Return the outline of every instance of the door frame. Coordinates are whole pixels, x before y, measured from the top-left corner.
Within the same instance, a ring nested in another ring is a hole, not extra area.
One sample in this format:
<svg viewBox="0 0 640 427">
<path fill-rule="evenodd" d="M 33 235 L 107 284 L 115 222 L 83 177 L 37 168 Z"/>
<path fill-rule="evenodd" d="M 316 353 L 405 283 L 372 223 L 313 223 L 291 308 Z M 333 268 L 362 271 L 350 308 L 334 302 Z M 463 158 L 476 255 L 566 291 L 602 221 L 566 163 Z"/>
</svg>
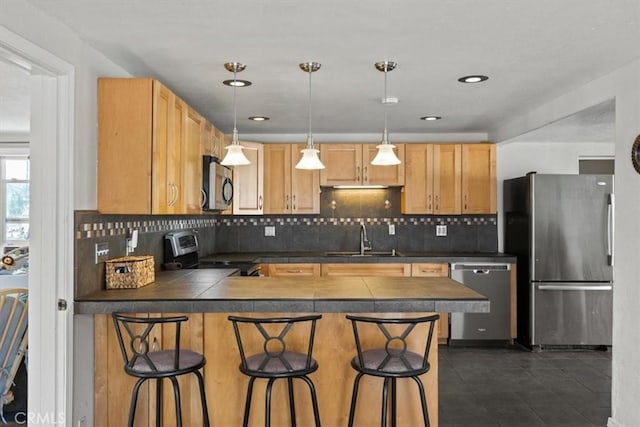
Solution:
<svg viewBox="0 0 640 427">
<path fill-rule="evenodd" d="M 73 263 L 73 230 L 74 102 L 75 70 L 72 65 L 0 25 L 0 57 L 28 71 L 31 76 L 31 106 L 30 147 L 31 167 L 30 232 L 28 367 L 28 395 L 27 399 L 29 424 L 71 425 L 72 414 L 73 372 L 73 294 L 74 286 Z M 65 310 L 58 310 L 58 303 L 62 299 L 69 307 Z"/>
</svg>

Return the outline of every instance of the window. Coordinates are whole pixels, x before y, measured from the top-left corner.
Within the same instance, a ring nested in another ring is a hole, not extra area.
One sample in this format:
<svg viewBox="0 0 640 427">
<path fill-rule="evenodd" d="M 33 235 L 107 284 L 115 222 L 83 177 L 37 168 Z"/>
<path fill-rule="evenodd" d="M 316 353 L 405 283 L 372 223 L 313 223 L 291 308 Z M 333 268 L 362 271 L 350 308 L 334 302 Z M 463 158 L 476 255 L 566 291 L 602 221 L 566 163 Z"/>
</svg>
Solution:
<svg viewBox="0 0 640 427">
<path fill-rule="evenodd" d="M 0 155 L 0 167 L 2 182 L 1 190 L 4 204 L 2 211 L 2 231 L 4 244 L 7 246 L 19 246 L 28 244 L 29 234 L 30 183 L 30 167 L 28 155 Z"/>
</svg>

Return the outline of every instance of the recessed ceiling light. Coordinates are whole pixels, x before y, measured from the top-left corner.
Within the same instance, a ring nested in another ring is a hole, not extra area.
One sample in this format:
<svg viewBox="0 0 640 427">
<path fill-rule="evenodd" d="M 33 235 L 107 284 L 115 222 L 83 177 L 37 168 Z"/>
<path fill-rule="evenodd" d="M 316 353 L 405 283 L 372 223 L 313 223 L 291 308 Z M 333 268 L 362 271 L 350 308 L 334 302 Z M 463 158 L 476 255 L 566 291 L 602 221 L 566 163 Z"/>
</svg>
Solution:
<svg viewBox="0 0 640 427">
<path fill-rule="evenodd" d="M 459 82 L 466 83 L 477 83 L 482 82 L 488 80 L 489 77 L 484 75 L 468 75 L 470 76 L 465 76 L 458 79 Z"/>
<path fill-rule="evenodd" d="M 265 121 L 270 120 L 270 118 L 265 116 L 251 116 L 247 119 L 254 121 Z"/>
<path fill-rule="evenodd" d="M 253 83 L 252 82 L 245 80 L 227 80 L 223 81 L 223 84 L 229 86 L 242 87 L 249 86 Z"/>
<path fill-rule="evenodd" d="M 424 116 L 419 119 L 426 121 L 434 121 L 439 120 L 443 117 L 439 116 Z"/>
</svg>

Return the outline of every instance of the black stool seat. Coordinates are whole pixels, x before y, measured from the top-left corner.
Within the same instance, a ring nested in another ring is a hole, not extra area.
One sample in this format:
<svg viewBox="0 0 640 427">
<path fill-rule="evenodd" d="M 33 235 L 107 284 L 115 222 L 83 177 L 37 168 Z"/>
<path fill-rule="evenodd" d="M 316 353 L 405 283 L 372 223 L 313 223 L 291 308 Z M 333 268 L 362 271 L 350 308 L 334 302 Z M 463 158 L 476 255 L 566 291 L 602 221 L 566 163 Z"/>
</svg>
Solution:
<svg viewBox="0 0 640 427">
<path fill-rule="evenodd" d="M 352 367 L 357 370 L 373 376 L 383 376 L 408 377 L 425 373 L 430 369 L 429 363 L 425 363 L 422 355 L 414 352 L 406 351 L 404 354 L 400 351 L 392 349 L 389 350 L 381 349 L 362 351 L 362 366 L 360 356 L 355 356 L 351 362 Z"/>
<path fill-rule="evenodd" d="M 367 375 L 384 378 L 382 394 L 382 408 L 381 425 L 385 427 L 387 423 L 387 408 L 391 406 L 391 426 L 396 427 L 396 379 L 401 378 L 411 378 L 417 385 L 420 395 L 423 419 L 426 427 L 430 426 L 424 386 L 419 376 L 431 370 L 428 359 L 435 323 L 439 318 L 438 314 L 414 318 L 378 318 L 362 316 L 346 315 L 347 319 L 351 320 L 355 338 L 357 354 L 351 361 L 351 365 L 358 373 L 355 377 L 349 417 L 348 426 L 353 426 L 359 386 L 362 376 Z M 413 341 L 421 341 L 420 353 L 409 349 L 409 344 L 417 345 Z M 416 327 L 422 324 L 426 330 L 425 336 L 417 337 L 419 328 Z M 391 388 L 391 395 L 387 392 Z"/>
<path fill-rule="evenodd" d="M 127 374 L 139 378 L 133 389 L 129 414 L 128 426 L 132 427 L 134 423 L 139 389 L 147 379 L 156 379 L 156 426 L 160 427 L 162 423 L 162 381 L 165 377 L 170 380 L 173 386 L 176 411 L 176 426 L 182 427 L 182 417 L 179 385 L 176 376 L 192 373 L 196 376 L 198 381 L 203 415 L 203 426 L 210 427 L 203 378 L 199 370 L 205 365 L 206 359 L 202 354 L 186 349 L 180 349 L 180 324 L 188 320 L 187 316 L 159 317 L 147 318 L 126 316 L 114 312 L 112 316 L 125 365 L 124 369 Z M 175 333 L 175 340 L 171 349 L 157 349 L 158 345 L 157 340 L 152 332 L 157 327 L 162 326 L 163 331 L 158 331 L 158 337 L 164 332 L 168 332 L 173 325 Z"/>
<path fill-rule="evenodd" d="M 292 427 L 296 426 L 295 404 L 293 389 L 293 379 L 300 379 L 306 383 L 310 391 L 315 423 L 317 427 L 321 426 L 316 392 L 313 382 L 307 375 L 314 372 L 318 369 L 318 363 L 312 356 L 316 322 L 322 315 L 308 315 L 310 316 L 271 318 L 257 318 L 232 316 L 228 318 L 232 322 L 241 358 L 240 371 L 249 377 L 243 423 L 244 427 L 248 427 L 254 381 L 258 378 L 268 379 L 265 400 L 265 426 L 270 427 L 271 395 L 273 383 L 278 379 L 286 379 L 288 383 L 288 394 L 291 423 Z M 295 329 L 307 328 L 300 332 Z"/>
</svg>

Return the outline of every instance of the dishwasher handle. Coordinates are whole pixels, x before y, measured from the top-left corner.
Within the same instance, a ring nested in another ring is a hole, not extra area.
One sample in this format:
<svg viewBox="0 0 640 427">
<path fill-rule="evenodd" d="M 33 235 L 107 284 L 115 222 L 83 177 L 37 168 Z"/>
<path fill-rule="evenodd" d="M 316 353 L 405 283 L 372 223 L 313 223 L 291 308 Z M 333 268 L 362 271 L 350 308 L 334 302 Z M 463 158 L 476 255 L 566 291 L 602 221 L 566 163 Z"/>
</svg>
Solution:
<svg viewBox="0 0 640 427">
<path fill-rule="evenodd" d="M 474 274 L 480 274 L 485 275 L 490 274 L 491 271 L 511 271 L 511 264 L 505 263 L 451 263 L 451 270 L 468 271 L 473 271 Z"/>
</svg>

